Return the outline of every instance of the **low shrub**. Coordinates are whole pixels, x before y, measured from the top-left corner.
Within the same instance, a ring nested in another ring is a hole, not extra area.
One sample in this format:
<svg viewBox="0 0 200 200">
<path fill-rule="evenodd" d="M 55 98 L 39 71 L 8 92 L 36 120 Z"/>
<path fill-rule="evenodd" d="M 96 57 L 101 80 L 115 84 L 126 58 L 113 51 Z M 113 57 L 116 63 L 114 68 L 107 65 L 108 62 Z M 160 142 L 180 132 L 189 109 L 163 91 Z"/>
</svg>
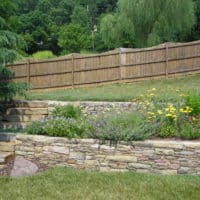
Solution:
<svg viewBox="0 0 200 200">
<path fill-rule="evenodd" d="M 186 97 L 186 106 L 190 107 L 192 110 L 190 114 L 191 115 L 193 116 L 200 115 L 200 95 L 194 94 L 192 95 L 190 95 Z"/>
<path fill-rule="evenodd" d="M 56 57 L 51 51 L 45 50 L 47 51 L 39 51 L 33 54 L 32 56 L 34 59 L 38 59 L 39 60 L 44 59 L 55 58 Z"/>
<path fill-rule="evenodd" d="M 73 118 L 69 118 L 58 117 L 54 118 L 47 120 L 44 126 L 44 131 L 50 136 L 55 136 L 71 138 L 85 138 L 89 127 L 87 122 L 84 118 L 80 118 L 79 120 Z"/>
<path fill-rule="evenodd" d="M 89 132 L 90 127 L 88 122 L 85 117 L 82 116 L 80 107 L 75 107 L 71 105 L 67 105 L 65 106 L 57 106 L 52 112 L 52 116 L 51 116 L 43 121 L 38 121 L 33 123 L 26 127 L 25 132 L 29 133 L 30 134 L 38 134 L 51 136 L 55 136 L 71 138 L 82 138 L 86 137 L 88 131 Z"/>
<path fill-rule="evenodd" d="M 44 129 L 45 121 L 41 122 L 42 121 L 36 121 L 34 122 L 33 122 L 24 129 L 24 132 L 27 132 L 28 134 L 43 135 L 48 135 L 48 134 Z"/>
<path fill-rule="evenodd" d="M 185 123 L 182 125 L 177 133 L 177 136 L 183 139 L 187 139 L 191 140 L 200 138 L 200 121 L 196 121 L 194 122 L 189 122 Z"/>
<path fill-rule="evenodd" d="M 115 141 L 122 140 L 128 141 L 129 140 L 141 140 L 145 139 L 149 137 L 154 133 L 152 132 L 144 130 L 147 129 L 151 129 L 150 126 L 144 126 L 143 121 L 143 120 L 139 114 L 140 113 L 123 113 L 119 114 L 113 113 L 113 114 L 105 116 L 101 116 L 94 119 L 90 121 L 91 129 L 91 133 L 90 131 L 89 137 L 106 140 L 111 140 Z"/>
<path fill-rule="evenodd" d="M 75 107 L 72 105 L 67 105 L 63 106 L 56 106 L 54 110 L 52 112 L 52 116 L 55 117 L 73 118 L 76 119 L 80 118 L 81 114 L 81 108 L 79 107 Z"/>
</svg>

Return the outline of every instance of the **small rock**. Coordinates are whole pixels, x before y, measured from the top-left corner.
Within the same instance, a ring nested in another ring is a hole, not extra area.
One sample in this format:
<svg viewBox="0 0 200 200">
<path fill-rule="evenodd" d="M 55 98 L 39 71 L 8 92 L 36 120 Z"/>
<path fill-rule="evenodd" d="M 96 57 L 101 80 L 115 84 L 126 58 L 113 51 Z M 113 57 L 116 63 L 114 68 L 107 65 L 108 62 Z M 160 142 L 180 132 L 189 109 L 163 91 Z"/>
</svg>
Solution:
<svg viewBox="0 0 200 200">
<path fill-rule="evenodd" d="M 11 172 L 10 176 L 12 177 L 25 176 L 29 176 L 35 174 L 38 170 L 38 166 L 30 161 L 27 160 L 22 157 L 17 156 L 15 159 L 14 164 L 14 166 Z"/>
</svg>

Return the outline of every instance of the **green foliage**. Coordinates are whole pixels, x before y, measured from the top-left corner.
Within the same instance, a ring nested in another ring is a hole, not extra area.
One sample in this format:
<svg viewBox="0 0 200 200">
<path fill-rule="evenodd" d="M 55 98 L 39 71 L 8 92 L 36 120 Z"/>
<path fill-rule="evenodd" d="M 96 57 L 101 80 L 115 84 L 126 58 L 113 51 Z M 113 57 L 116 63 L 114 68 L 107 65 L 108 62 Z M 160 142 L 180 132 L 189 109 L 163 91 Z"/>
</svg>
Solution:
<svg viewBox="0 0 200 200">
<path fill-rule="evenodd" d="M 46 171 L 38 173 L 32 176 L 16 178 L 4 177 L 0 177 L 0 192 L 2 200 L 30 200 L 34 199 L 36 200 L 41 199 L 41 195 L 43 200 L 69 200 L 124 200 L 174 200 L 198 200 L 200 195 L 200 175 L 162 175 L 150 173 L 122 172 L 124 173 L 116 172 L 103 172 L 87 170 L 75 170 L 68 167 L 52 167 Z"/>
<path fill-rule="evenodd" d="M 183 139 L 192 140 L 192 139 L 196 139 L 200 138 L 200 120 L 199 120 L 195 122 L 187 122 L 183 124 L 182 125 L 178 133 L 177 132 L 177 136 Z"/>
<path fill-rule="evenodd" d="M 79 25 L 88 29 L 90 25 L 89 22 L 89 18 L 87 9 L 82 6 L 78 5 L 79 6 L 75 6 L 73 12 L 71 16 L 72 23 L 75 24 L 79 24 Z"/>
<path fill-rule="evenodd" d="M 32 122 L 29 126 L 28 124 L 27 126 L 24 130 L 24 132 L 27 132 L 29 134 L 33 134 L 37 135 L 38 134 L 45 135 L 47 134 L 44 129 L 43 126 L 44 126 L 44 122 L 38 121 L 34 121 L 36 122 Z"/>
<path fill-rule="evenodd" d="M 47 121 L 44 126 L 44 131 L 50 136 L 55 136 L 71 138 L 82 138 L 86 137 L 87 129 L 87 125 L 86 121 L 82 118 L 78 119 L 79 120 L 72 118 L 66 118 L 68 119 L 61 117 L 54 117 L 54 118 L 47 120 Z"/>
<path fill-rule="evenodd" d="M 65 106 L 59 106 L 55 107 L 55 108 L 52 112 L 52 116 L 55 117 L 73 118 L 76 119 L 80 118 L 81 114 L 81 108 L 79 107 L 75 107 L 72 105 L 67 105 Z"/>
<path fill-rule="evenodd" d="M 86 136 L 89 131 L 90 127 L 88 122 L 81 114 L 81 109 L 78 107 L 73 107 L 72 105 L 68 105 L 66 106 L 57 106 L 52 112 L 52 116 L 43 121 L 34 122 L 28 126 L 26 127 L 25 131 L 29 134 L 38 134 L 51 136 L 55 136 L 71 138 L 82 138 L 86 137 Z"/>
<path fill-rule="evenodd" d="M 170 138 L 175 136 L 176 134 L 176 130 L 175 125 L 166 123 L 165 124 L 161 124 L 163 125 L 161 126 L 159 136 L 165 138 Z"/>
<path fill-rule="evenodd" d="M 192 0 L 148 0 L 149 1 L 143 0 L 118 0 L 118 9 L 116 13 L 107 15 L 102 19 L 101 24 L 101 30 L 103 39 L 106 45 L 108 43 L 109 47 L 118 46 L 122 46 L 142 47 L 154 45 L 164 42 L 169 41 L 176 41 L 180 38 L 176 37 L 179 35 L 184 35 L 190 33 L 191 29 L 195 22 L 195 13 L 194 4 Z"/>
<path fill-rule="evenodd" d="M 33 58 L 36 59 L 40 60 L 43 59 L 55 58 L 56 56 L 50 51 L 39 51 L 33 54 L 32 55 Z"/>
<path fill-rule="evenodd" d="M 60 31 L 58 41 L 59 46 L 60 46 L 65 54 L 71 52 L 78 53 L 82 50 L 85 49 L 89 49 L 90 45 L 90 38 L 85 30 L 86 29 L 77 24 L 68 24 L 70 25 L 63 26 Z"/>
<path fill-rule="evenodd" d="M 122 140 L 126 141 L 135 140 L 143 140 L 149 137 L 152 133 L 146 131 L 146 132 L 143 130 L 147 128 L 143 126 L 141 116 L 137 113 L 128 113 L 118 114 L 114 113 L 107 116 L 102 116 L 95 118 L 97 119 L 90 120 L 91 128 L 91 133 L 90 131 L 89 137 L 101 139 L 106 140 L 110 140 L 117 141 Z"/>
<path fill-rule="evenodd" d="M 188 106 L 192 109 L 192 113 L 191 111 L 190 115 L 195 115 L 193 116 L 198 115 L 200 115 L 200 95 L 196 94 L 192 94 L 194 95 L 190 95 L 186 97 L 186 106 Z"/>
<path fill-rule="evenodd" d="M 12 11 L 14 12 L 14 8 L 13 8 L 12 3 L 11 1 L 6 1 L 6 5 L 5 2 L 1 4 L 0 5 L 0 11 L 3 12 L 5 18 L 1 17 L 0 18 L 0 100 L 9 100 L 11 99 L 18 94 L 23 95 L 24 95 L 26 90 L 28 89 L 28 85 L 24 83 L 15 83 L 9 80 L 14 77 L 14 74 L 5 66 L 8 64 L 12 63 L 19 57 L 18 50 L 18 49 L 24 45 L 22 38 L 20 37 L 15 33 L 11 31 L 10 30 L 8 21 L 11 10 L 7 12 L 7 7 L 5 6 L 9 6 L 13 9 Z"/>
</svg>

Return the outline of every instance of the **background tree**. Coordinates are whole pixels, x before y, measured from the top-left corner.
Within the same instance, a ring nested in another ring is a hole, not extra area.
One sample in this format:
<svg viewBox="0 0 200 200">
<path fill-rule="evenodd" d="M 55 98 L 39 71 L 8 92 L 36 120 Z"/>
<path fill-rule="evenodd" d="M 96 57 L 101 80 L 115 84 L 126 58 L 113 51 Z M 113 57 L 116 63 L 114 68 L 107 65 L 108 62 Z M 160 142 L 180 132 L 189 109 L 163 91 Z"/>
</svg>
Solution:
<svg viewBox="0 0 200 200">
<path fill-rule="evenodd" d="M 0 1 L 0 14 L 1 12 L 0 21 L 0 100 L 9 100 L 13 98 L 16 94 L 24 94 L 24 93 L 27 88 L 27 84 L 23 83 L 15 83 L 9 80 L 15 75 L 6 67 L 6 64 L 11 63 L 16 60 L 19 55 L 17 51 L 19 50 L 19 47 L 23 44 L 23 40 L 15 33 L 11 31 L 10 32 L 9 24 L 10 14 L 14 14 L 12 13 L 15 12 L 15 7 L 11 0 L 2 0 L 4 1 Z"/>
<path fill-rule="evenodd" d="M 164 42 L 169 41 L 177 41 L 180 34 L 184 35 L 190 33 L 191 29 L 195 22 L 194 4 L 192 0 L 147 0 L 118 0 L 118 11 L 112 15 L 107 15 L 102 19 L 101 24 L 101 31 L 103 39 L 106 43 L 110 41 L 110 47 L 115 46 L 121 46 L 142 47 L 154 45 Z M 108 26 L 112 27 L 112 31 L 108 32 Z"/>
<path fill-rule="evenodd" d="M 70 25 L 63 26 L 60 31 L 58 41 L 59 46 L 62 48 L 63 55 L 64 54 L 72 52 L 77 53 L 81 51 L 82 50 L 86 50 L 90 48 L 90 38 L 84 28 L 77 24 L 68 24 Z"/>
</svg>

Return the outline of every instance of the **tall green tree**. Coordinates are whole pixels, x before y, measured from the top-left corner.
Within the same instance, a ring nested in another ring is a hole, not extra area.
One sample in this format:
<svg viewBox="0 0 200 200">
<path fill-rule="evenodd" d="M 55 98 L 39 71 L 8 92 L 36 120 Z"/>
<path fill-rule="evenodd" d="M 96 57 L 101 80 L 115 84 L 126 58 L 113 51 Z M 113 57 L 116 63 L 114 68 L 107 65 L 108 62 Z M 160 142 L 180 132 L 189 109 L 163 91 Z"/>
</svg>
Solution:
<svg viewBox="0 0 200 200">
<path fill-rule="evenodd" d="M 193 0 L 138 0 L 119 0 L 117 6 L 118 4 L 118 9 L 116 13 L 107 15 L 102 19 L 101 24 L 101 31 L 103 39 L 111 48 L 115 46 L 116 47 L 122 46 L 129 47 L 142 47 L 154 45 L 164 42 L 169 41 L 177 41 L 180 35 L 188 34 L 195 22 L 195 13 L 194 4 Z"/>
<path fill-rule="evenodd" d="M 23 41 L 17 34 L 11 31 L 10 30 L 9 24 L 10 14 L 11 14 L 15 11 L 15 7 L 11 0 L 3 0 L 3 4 L 1 0 L 0 3 L 0 14 L 1 12 L 0 21 L 0 100 L 9 100 L 13 98 L 16 94 L 24 94 L 25 90 L 27 89 L 27 85 L 24 83 L 15 83 L 10 80 L 14 77 L 14 75 L 6 66 L 7 64 L 12 63 L 16 60 L 19 55 L 18 52 L 20 46 L 22 45 Z"/>
<path fill-rule="evenodd" d="M 62 48 L 62 52 L 63 54 L 70 53 L 78 53 L 82 50 L 86 50 L 90 48 L 91 43 L 90 38 L 87 33 L 86 29 L 77 24 L 70 24 L 62 27 L 59 34 L 58 43 L 61 48 Z"/>
</svg>

